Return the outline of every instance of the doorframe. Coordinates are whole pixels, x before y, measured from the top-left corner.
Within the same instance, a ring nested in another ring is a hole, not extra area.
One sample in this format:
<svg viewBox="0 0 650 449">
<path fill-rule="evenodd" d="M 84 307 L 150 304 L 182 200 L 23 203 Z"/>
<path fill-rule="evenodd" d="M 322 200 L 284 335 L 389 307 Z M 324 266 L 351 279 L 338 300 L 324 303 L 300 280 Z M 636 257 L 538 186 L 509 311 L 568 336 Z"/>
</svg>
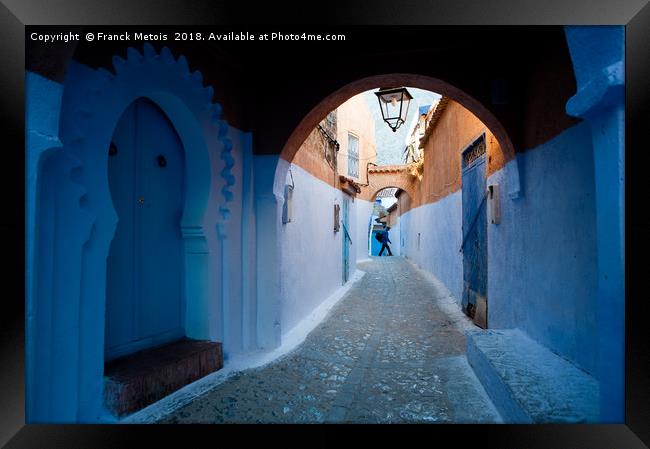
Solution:
<svg viewBox="0 0 650 449">
<path fill-rule="evenodd" d="M 484 129 L 475 137 L 470 140 L 470 143 L 463 148 L 460 153 L 461 177 L 461 214 L 464 214 L 463 207 L 464 202 L 463 197 L 463 186 L 462 179 L 465 172 L 475 166 L 481 158 L 484 165 L 482 173 L 485 184 L 487 188 L 489 166 L 488 151 L 487 133 Z M 488 274 L 489 252 L 489 239 L 486 219 L 485 228 L 485 247 L 486 258 L 485 275 L 485 297 L 484 326 L 479 326 L 488 329 L 488 312 L 489 302 L 488 295 L 489 281 Z M 484 152 L 479 156 L 474 159 L 467 165 L 465 165 L 465 154 L 481 140 L 484 140 Z M 464 304 L 465 296 L 465 263 L 466 257 L 463 250 L 463 272 L 462 276 L 463 286 L 463 296 L 461 299 L 461 305 L 465 310 L 468 304 Z M 464 226 L 464 215 L 462 215 L 461 222 L 461 242 L 466 236 Z M 478 204 L 486 209 L 487 214 L 487 197 Z M 473 321 L 476 316 L 476 309 L 472 314 Z M 486 204 L 482 204 L 484 200 Z"/>
<path fill-rule="evenodd" d="M 107 258 L 117 221 L 109 189 L 107 171 L 108 148 L 116 125 L 124 110 L 138 97 L 148 98 L 164 111 L 181 138 L 185 153 L 187 182 L 181 227 L 184 254 L 186 309 L 186 336 L 193 338 L 223 341 L 223 293 L 219 273 L 228 268 L 222 259 L 224 232 L 228 232 L 227 222 L 233 197 L 233 144 L 227 136 L 230 126 L 221 117 L 221 105 L 212 102 L 214 90 L 203 85 L 201 72 L 190 72 L 184 56 L 176 58 L 167 47 L 157 53 L 151 45 L 145 43 L 143 53 L 128 47 L 126 59 L 114 56 L 112 71 L 102 68 L 94 69 L 74 61 L 69 64 L 64 82 L 59 117 L 60 151 L 53 153 L 66 156 L 67 164 L 49 164 L 49 156 L 39 161 L 36 186 L 45 169 L 52 170 L 58 187 L 65 189 L 57 198 L 55 218 L 47 222 L 39 220 L 35 224 L 35 241 L 42 242 L 34 249 L 35 267 L 33 278 L 54 279 L 60 287 L 52 291 L 35 293 L 27 304 L 33 312 L 28 319 L 28 346 L 35 349 L 28 356 L 30 386 L 28 403 L 33 405 L 27 413 L 32 422 L 97 422 L 111 419 L 103 405 L 104 340 Z M 40 192 L 36 202 L 36 216 L 39 217 Z M 53 242 L 59 242 L 53 253 L 50 249 Z"/>
<path fill-rule="evenodd" d="M 106 341 L 105 345 L 105 361 L 113 360 L 132 353 L 177 340 L 187 335 L 186 323 L 187 293 L 187 275 L 184 268 L 178 277 L 181 296 L 180 311 L 180 327 L 157 334 L 153 336 L 138 339 L 112 347 L 111 352 L 106 352 Z M 146 97 L 139 97 L 129 104 L 117 121 L 116 127 L 124 116 L 125 112 L 130 108 L 135 106 L 139 100 L 146 100 L 162 114 L 178 137 L 183 158 L 182 190 L 186 191 L 187 186 L 186 151 L 174 124 L 164 110 L 154 101 Z M 184 266 L 186 257 L 182 230 L 181 219 L 177 224 L 184 253 L 180 255 L 179 264 Z M 140 283 L 142 274 L 139 265 L 134 268 L 135 284 Z M 136 227 L 134 229 L 135 233 L 133 237 L 136 241 L 141 238 L 141 231 L 146 233 L 146 229 Z M 142 258 L 142 254 L 134 254 L 135 264 L 139 264 Z M 135 164 L 139 164 L 143 155 L 135 154 Z M 139 307 L 141 298 L 134 295 L 135 306 Z M 135 333 L 140 334 L 140 323 L 135 322 Z M 107 255 L 107 264 L 113 247 L 113 238 Z M 183 214 L 185 209 L 186 198 L 182 198 Z M 110 188 L 110 176 L 109 178 L 109 194 L 113 200 L 113 193 Z M 137 147 L 139 141 L 135 140 L 133 147 Z M 134 191 L 138 191 L 138 183 L 136 182 Z M 135 126 L 139 122 L 136 115 Z M 110 137 L 112 145 L 114 135 Z M 119 219 L 115 229 L 117 233 Z M 108 266 L 107 268 L 107 285 L 108 283 Z M 137 177 L 137 168 L 134 172 Z"/>
<path fill-rule="evenodd" d="M 347 283 L 350 277 L 350 254 L 351 238 L 349 235 L 350 199 L 347 195 L 343 194 L 342 201 L 343 211 L 341 219 L 343 223 L 342 244 L 342 271 L 343 285 Z M 346 253 L 347 255 L 347 267 L 346 264 Z"/>
</svg>

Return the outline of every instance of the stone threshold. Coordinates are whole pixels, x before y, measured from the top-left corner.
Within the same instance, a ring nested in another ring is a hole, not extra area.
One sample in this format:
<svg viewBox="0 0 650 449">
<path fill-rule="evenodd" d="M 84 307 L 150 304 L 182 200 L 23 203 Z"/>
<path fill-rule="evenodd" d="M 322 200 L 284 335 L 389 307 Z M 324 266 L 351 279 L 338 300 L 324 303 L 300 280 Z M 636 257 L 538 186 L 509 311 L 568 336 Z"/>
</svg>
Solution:
<svg viewBox="0 0 650 449">
<path fill-rule="evenodd" d="M 184 338 L 178 341 L 148 349 L 108 362 L 105 367 L 104 401 L 106 408 L 118 418 L 142 409 L 175 391 L 223 367 L 222 343 Z"/>
<path fill-rule="evenodd" d="M 467 357 L 478 378 L 506 423 L 592 423 L 599 421 L 599 388 L 597 380 L 574 364 L 533 340 L 518 328 L 505 330 L 474 330 L 466 331 Z"/>
</svg>

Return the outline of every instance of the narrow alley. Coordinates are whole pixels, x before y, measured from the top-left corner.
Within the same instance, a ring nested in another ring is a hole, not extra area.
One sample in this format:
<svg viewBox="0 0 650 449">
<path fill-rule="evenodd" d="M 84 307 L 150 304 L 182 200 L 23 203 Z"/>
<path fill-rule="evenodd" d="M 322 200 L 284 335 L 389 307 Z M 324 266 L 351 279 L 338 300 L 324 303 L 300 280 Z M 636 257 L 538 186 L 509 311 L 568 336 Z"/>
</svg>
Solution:
<svg viewBox="0 0 650 449">
<path fill-rule="evenodd" d="M 427 279 L 402 257 L 374 257 L 368 262 L 359 263 L 359 268 L 367 273 L 339 302 L 325 319 L 297 349 L 269 365 L 235 374 L 206 394 L 167 417 L 160 423 L 309 423 L 334 422 L 367 423 L 499 423 L 500 418 L 466 359 L 463 326 L 473 326 L 466 316 L 446 313 L 440 303 L 449 296 L 447 292 Z"/>
<path fill-rule="evenodd" d="M 213 42 L 108 42 L 100 48 L 83 41 L 60 52 L 37 42 L 30 43 L 26 80 L 25 320 L 26 423 L 495 423 L 623 423 L 625 407 L 624 138 L 624 27 L 569 26 L 527 30 L 405 30 L 399 39 L 373 30 L 328 51 L 295 48 L 260 79 L 259 60 L 273 54 L 268 48 Z M 411 56 L 401 58 L 407 42 L 423 47 Z M 499 70 L 481 70 L 480 60 Z"/>
</svg>

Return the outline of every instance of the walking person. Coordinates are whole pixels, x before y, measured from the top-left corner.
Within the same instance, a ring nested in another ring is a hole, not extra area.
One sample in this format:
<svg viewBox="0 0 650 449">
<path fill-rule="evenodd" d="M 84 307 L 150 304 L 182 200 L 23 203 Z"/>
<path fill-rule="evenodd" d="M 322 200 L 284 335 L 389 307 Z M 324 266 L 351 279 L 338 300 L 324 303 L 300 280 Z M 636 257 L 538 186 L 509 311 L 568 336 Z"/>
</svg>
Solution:
<svg viewBox="0 0 650 449">
<path fill-rule="evenodd" d="M 380 230 L 381 236 L 381 240 L 382 246 L 378 256 L 382 256 L 383 251 L 386 249 L 388 252 L 388 256 L 392 256 L 392 253 L 390 248 L 387 243 L 392 243 L 390 240 L 388 231 L 390 230 L 390 227 L 386 226 L 381 232 Z"/>
</svg>

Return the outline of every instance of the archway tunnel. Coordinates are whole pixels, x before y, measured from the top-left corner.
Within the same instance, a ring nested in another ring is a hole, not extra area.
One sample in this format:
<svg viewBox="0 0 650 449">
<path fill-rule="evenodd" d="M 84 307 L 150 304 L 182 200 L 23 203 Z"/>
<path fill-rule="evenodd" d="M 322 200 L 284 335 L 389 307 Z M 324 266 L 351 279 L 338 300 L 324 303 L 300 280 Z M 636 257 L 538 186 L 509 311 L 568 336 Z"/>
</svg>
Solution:
<svg viewBox="0 0 650 449">
<path fill-rule="evenodd" d="M 345 284 L 357 262 L 382 254 L 403 256 L 439 276 L 458 300 L 465 312 L 483 328 L 487 327 L 488 236 L 486 195 L 488 178 L 498 172 L 503 172 L 506 162 L 515 158 L 511 141 L 497 120 L 484 108 L 477 108 L 493 126 L 488 126 L 462 104 L 447 97 L 447 91 L 469 105 L 477 103 L 467 95 L 441 81 L 422 76 L 395 74 L 368 78 L 354 83 L 356 89 L 374 85 L 376 89 L 363 91 L 347 99 L 350 89 L 344 88 L 335 93 L 342 103 L 334 110 L 319 114 L 325 117 L 308 135 L 293 156 L 292 137 L 282 153 L 292 164 L 279 164 L 275 176 L 286 180 L 281 233 L 282 238 L 280 259 L 283 298 L 294 298 L 284 303 L 282 323 L 290 330 L 304 313 L 291 309 L 291 305 L 305 305 L 300 299 L 309 296 L 318 303 L 328 296 L 337 282 L 333 281 L 342 270 Z M 408 86 L 418 97 L 404 107 L 410 107 L 412 112 L 400 133 L 391 133 L 382 121 L 375 95 L 379 86 L 400 86 L 410 81 L 420 86 L 435 86 L 444 93 Z M 517 166 L 513 164 L 507 182 L 511 191 L 519 191 Z M 310 270 L 308 245 L 324 256 L 319 264 Z M 499 197 L 493 197 L 492 208 L 498 207 Z M 315 284 L 320 286 L 306 294 Z"/>
</svg>

